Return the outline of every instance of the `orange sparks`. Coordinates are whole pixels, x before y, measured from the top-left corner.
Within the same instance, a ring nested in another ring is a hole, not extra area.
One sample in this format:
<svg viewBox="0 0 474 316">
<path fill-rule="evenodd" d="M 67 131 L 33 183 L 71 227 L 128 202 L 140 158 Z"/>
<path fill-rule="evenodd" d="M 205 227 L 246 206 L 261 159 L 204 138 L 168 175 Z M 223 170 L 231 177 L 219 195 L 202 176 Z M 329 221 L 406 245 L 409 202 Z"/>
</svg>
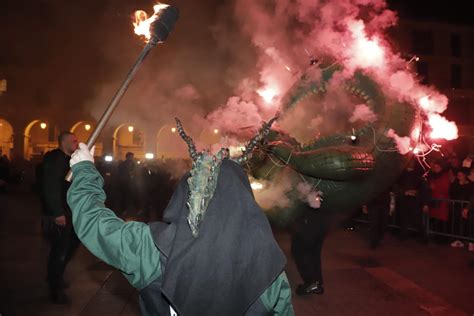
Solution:
<svg viewBox="0 0 474 316">
<path fill-rule="evenodd" d="M 142 36 L 146 39 L 147 43 L 151 38 L 151 34 L 150 27 L 153 22 L 158 18 L 159 11 L 167 7 L 167 4 L 158 3 L 153 7 L 154 10 L 154 14 L 148 18 L 147 13 L 142 10 L 137 10 L 135 13 L 135 22 L 133 22 L 134 30 L 135 34 Z"/>
</svg>

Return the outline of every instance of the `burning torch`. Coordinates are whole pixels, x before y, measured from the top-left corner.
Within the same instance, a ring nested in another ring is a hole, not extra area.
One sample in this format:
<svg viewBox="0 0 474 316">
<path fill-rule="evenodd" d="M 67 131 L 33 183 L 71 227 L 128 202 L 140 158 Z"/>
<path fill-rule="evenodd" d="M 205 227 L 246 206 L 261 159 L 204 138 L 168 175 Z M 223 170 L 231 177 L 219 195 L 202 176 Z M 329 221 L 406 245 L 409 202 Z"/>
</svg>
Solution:
<svg viewBox="0 0 474 316">
<path fill-rule="evenodd" d="M 135 34 L 142 35 L 146 38 L 147 43 L 143 49 L 132 67 L 106 109 L 86 143 L 89 149 L 94 145 L 98 137 L 104 128 L 138 70 L 152 48 L 158 44 L 163 42 L 167 39 L 179 16 L 179 11 L 175 8 L 165 4 L 157 4 L 153 7 L 155 12 L 149 19 L 144 11 L 139 11 L 135 12 Z M 72 180 L 72 174 L 70 171 L 66 177 L 67 182 Z"/>
</svg>

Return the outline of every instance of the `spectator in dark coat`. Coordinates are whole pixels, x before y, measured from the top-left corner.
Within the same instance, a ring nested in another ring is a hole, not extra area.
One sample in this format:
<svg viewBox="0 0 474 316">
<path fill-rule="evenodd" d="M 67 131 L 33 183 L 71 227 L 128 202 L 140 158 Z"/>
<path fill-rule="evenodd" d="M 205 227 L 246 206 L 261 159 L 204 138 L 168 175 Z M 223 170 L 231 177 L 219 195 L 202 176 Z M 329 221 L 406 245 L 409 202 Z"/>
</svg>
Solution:
<svg viewBox="0 0 474 316">
<path fill-rule="evenodd" d="M 69 165 L 70 155 L 76 150 L 78 142 L 76 136 L 69 132 L 62 132 L 58 138 L 59 148 L 49 152 L 45 156 L 42 165 L 42 169 L 40 173 L 41 185 L 41 200 L 43 204 L 43 211 L 46 216 L 42 227 L 47 230 L 47 234 L 50 238 L 51 246 L 48 263 L 47 278 L 50 290 L 51 299 L 54 303 L 61 304 L 69 303 L 69 299 L 64 292 L 65 284 L 63 277 L 66 266 L 80 243 L 72 226 L 71 215 L 71 211 L 66 202 L 66 196 L 69 185 L 65 178 L 69 170 Z"/>
</svg>

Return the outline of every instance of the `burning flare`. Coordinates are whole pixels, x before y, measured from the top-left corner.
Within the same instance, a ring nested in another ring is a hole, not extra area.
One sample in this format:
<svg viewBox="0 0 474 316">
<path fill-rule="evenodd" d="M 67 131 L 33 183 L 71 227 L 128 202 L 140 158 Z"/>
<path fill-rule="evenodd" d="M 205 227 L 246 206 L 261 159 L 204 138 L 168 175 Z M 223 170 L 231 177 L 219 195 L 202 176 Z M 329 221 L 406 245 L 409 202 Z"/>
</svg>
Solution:
<svg viewBox="0 0 474 316">
<path fill-rule="evenodd" d="M 429 124 L 432 129 L 430 136 L 433 139 L 440 139 L 453 140 L 458 138 L 458 129 L 455 123 L 450 121 L 438 114 L 433 113 L 428 115 L 428 120 Z"/>
<path fill-rule="evenodd" d="M 438 113 L 444 111 L 446 107 L 443 102 L 434 98 L 430 96 L 423 96 L 418 100 L 418 104 L 421 108 L 427 115 L 428 119 L 428 123 L 432 130 L 430 134 L 430 138 L 435 139 L 440 139 L 453 140 L 458 138 L 458 128 L 454 122 L 449 121 Z"/>
<path fill-rule="evenodd" d="M 279 93 L 279 91 L 274 87 L 267 86 L 267 87 L 257 90 L 257 92 L 263 99 L 266 103 L 271 103 L 274 99 Z"/>
<path fill-rule="evenodd" d="M 153 6 L 154 12 L 152 16 L 148 18 L 147 13 L 142 10 L 137 10 L 134 15 L 135 15 L 135 22 L 133 23 L 134 29 L 135 34 L 145 37 L 147 43 L 151 38 L 151 34 L 150 27 L 153 22 L 158 18 L 158 13 L 163 9 L 170 6 L 166 4 L 158 3 Z"/>
<path fill-rule="evenodd" d="M 365 24 L 361 21 L 354 21 L 356 22 L 349 23 L 348 27 L 352 35 L 354 41 L 351 47 L 348 52 L 353 64 L 357 67 L 365 68 L 374 67 L 380 67 L 386 62 L 384 57 L 385 53 L 383 48 L 378 38 L 368 38 L 365 29 Z"/>
</svg>

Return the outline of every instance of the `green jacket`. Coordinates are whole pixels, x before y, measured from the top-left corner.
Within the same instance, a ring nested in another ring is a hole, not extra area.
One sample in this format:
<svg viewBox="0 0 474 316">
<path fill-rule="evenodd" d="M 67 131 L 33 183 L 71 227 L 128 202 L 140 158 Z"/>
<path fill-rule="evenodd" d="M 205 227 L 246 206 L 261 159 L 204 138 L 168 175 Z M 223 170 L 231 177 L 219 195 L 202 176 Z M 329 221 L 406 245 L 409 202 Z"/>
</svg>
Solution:
<svg viewBox="0 0 474 316">
<path fill-rule="evenodd" d="M 149 226 L 145 223 L 133 221 L 125 222 L 116 216 L 114 212 L 104 206 L 106 196 L 103 190 L 103 179 L 91 162 L 85 161 L 77 164 L 72 167 L 74 179 L 67 196 L 67 200 L 72 212 L 73 224 L 77 235 L 83 244 L 96 256 L 102 260 L 120 270 L 131 284 L 140 291 L 161 275 L 160 254 L 153 241 Z M 294 315 L 291 303 L 291 289 L 284 271 L 259 298 L 267 310 L 275 315 Z"/>
</svg>

